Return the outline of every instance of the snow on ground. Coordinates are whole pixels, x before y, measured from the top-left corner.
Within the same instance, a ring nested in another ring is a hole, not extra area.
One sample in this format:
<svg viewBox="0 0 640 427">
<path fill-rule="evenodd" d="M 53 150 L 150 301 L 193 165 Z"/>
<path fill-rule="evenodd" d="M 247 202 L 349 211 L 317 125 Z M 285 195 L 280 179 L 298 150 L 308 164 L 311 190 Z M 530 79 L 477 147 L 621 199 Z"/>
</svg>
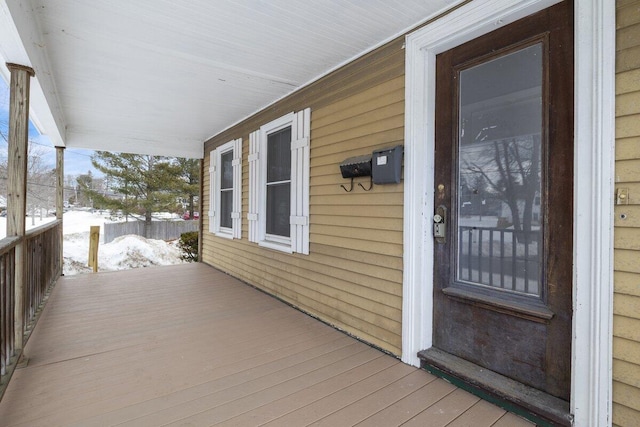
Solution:
<svg viewBox="0 0 640 427">
<path fill-rule="evenodd" d="M 98 261 L 99 271 L 113 271 L 157 265 L 172 265 L 184 263 L 180 258 L 180 251 L 175 242 L 166 242 L 162 240 L 145 239 L 144 237 L 132 235 L 122 236 L 107 244 L 103 244 L 103 235 L 104 223 L 118 221 L 111 218 L 108 213 L 92 213 L 88 211 L 69 211 L 64 214 L 63 221 L 63 230 L 64 240 L 63 244 L 64 258 L 63 274 L 70 275 L 93 272 L 87 265 L 89 245 L 89 231 L 91 226 L 101 226 L 101 239 L 98 250 Z M 42 221 L 37 216 L 32 224 L 32 217 L 27 217 L 27 230 L 54 220 L 54 217 L 44 217 Z M 6 233 L 6 217 L 0 217 L 0 238 L 5 237 Z"/>
</svg>

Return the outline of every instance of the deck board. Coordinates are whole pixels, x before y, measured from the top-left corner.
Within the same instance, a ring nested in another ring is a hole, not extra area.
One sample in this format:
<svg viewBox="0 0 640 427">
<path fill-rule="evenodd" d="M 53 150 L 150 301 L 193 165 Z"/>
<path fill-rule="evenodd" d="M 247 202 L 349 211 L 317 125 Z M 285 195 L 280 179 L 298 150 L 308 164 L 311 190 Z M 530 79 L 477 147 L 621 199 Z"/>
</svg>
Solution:
<svg viewBox="0 0 640 427">
<path fill-rule="evenodd" d="M 100 426 L 221 425 L 248 426 L 359 425 L 363 426 L 426 425 L 478 425 L 530 425 L 524 421 L 421 370 L 415 369 L 330 327 L 253 288 L 201 263 L 67 277 L 61 277 L 27 345 L 28 366 L 17 370 L 0 404 L 0 426 Z"/>
</svg>

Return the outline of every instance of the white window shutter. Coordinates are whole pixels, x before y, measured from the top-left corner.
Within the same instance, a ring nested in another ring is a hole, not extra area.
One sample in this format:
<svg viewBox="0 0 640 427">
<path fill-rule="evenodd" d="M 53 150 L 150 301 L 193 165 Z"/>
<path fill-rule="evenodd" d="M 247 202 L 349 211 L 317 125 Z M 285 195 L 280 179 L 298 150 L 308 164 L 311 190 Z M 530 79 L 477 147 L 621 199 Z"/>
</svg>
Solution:
<svg viewBox="0 0 640 427">
<path fill-rule="evenodd" d="M 308 108 L 296 113 L 293 121 L 292 130 L 292 138 L 291 149 L 292 153 L 291 186 L 291 215 L 290 219 L 291 229 L 291 248 L 293 252 L 305 254 L 309 254 L 309 210 L 310 156 L 310 109 Z"/>
<path fill-rule="evenodd" d="M 259 242 L 259 222 L 258 220 L 259 204 L 259 131 L 255 131 L 250 134 L 249 143 L 249 155 L 248 159 L 249 163 L 249 202 L 247 218 L 249 227 L 249 242 Z"/>
<path fill-rule="evenodd" d="M 209 232 L 215 233 L 215 217 L 216 195 L 217 191 L 216 186 L 216 174 L 217 154 L 216 150 L 210 151 L 210 159 L 209 176 L 210 180 L 209 199 L 209 210 L 208 214 L 209 220 Z"/>
<path fill-rule="evenodd" d="M 242 138 L 234 140 L 233 163 L 232 162 L 233 171 L 233 193 L 232 220 L 233 238 L 241 239 L 241 228 L 242 220 L 241 216 L 242 206 L 242 197 L 241 193 L 242 181 Z"/>
</svg>

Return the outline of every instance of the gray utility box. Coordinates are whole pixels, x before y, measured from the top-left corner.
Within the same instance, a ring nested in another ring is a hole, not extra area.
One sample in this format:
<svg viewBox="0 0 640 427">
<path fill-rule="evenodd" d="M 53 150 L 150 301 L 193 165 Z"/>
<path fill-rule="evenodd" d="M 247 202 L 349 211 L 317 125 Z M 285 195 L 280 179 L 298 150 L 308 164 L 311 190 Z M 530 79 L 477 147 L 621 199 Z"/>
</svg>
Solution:
<svg viewBox="0 0 640 427">
<path fill-rule="evenodd" d="M 372 160 L 372 178 L 374 184 L 396 184 L 401 182 L 402 161 L 403 151 L 403 146 L 399 145 L 392 148 L 381 149 L 373 151 Z"/>
</svg>

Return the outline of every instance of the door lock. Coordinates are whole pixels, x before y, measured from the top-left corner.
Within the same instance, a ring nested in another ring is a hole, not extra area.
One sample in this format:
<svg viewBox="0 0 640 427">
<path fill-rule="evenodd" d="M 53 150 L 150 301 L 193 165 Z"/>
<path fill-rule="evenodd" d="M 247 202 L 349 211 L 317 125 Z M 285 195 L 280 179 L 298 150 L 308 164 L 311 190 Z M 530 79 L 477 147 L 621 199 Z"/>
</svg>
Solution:
<svg viewBox="0 0 640 427">
<path fill-rule="evenodd" d="M 433 227 L 433 234 L 436 242 L 442 244 L 446 242 L 446 212 L 447 210 L 445 206 L 440 205 L 436 209 L 433 219 L 434 222 Z"/>
</svg>

